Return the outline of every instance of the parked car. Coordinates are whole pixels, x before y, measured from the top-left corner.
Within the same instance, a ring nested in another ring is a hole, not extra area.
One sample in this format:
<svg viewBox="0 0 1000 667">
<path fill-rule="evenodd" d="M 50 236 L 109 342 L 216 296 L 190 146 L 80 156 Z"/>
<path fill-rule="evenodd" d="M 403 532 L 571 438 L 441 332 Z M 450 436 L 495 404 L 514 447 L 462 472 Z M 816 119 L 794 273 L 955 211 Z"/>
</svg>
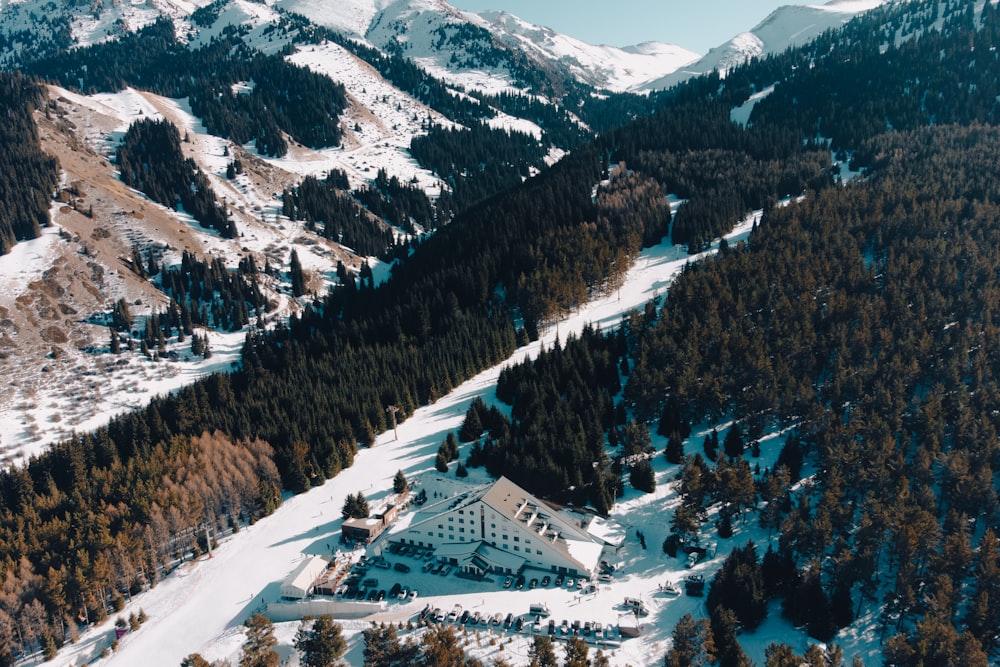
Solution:
<svg viewBox="0 0 1000 667">
<path fill-rule="evenodd" d="M 541 582 L 541 586 L 545 587 L 549 586 L 551 580 L 550 576 L 547 575 L 542 578 Z"/>
<path fill-rule="evenodd" d="M 450 574 L 452 570 L 452 566 L 446 564 L 443 568 L 440 573 L 441 576 L 446 576 Z"/>
<path fill-rule="evenodd" d="M 525 579 L 523 575 L 518 575 L 517 579 L 516 580 L 515 587 L 517 590 L 521 590 L 524 586 L 525 582 Z"/>
<path fill-rule="evenodd" d="M 503 586 L 505 589 L 509 589 L 513 583 L 514 581 L 513 577 L 511 576 L 507 576 L 503 582 Z"/>
<path fill-rule="evenodd" d="M 563 585 L 564 577 L 561 575 L 557 575 L 557 576 L 554 583 L 556 587 L 560 587 Z"/>
<path fill-rule="evenodd" d="M 389 591 L 389 596 L 394 598 L 397 597 L 402 587 L 400 583 L 396 582 L 392 586 Z"/>
<path fill-rule="evenodd" d="M 384 600 L 386 596 L 386 590 L 384 589 L 380 589 L 376 597 L 376 601 L 380 602 Z"/>
<path fill-rule="evenodd" d="M 680 595 L 680 590 L 676 585 L 669 581 L 662 583 L 658 586 L 659 591 L 671 595 Z"/>
<path fill-rule="evenodd" d="M 396 562 L 393 566 L 394 570 L 402 573 L 406 573 L 410 572 L 410 566 L 404 563 Z"/>
<path fill-rule="evenodd" d="M 400 600 L 406 600 L 409 594 L 409 590 L 406 588 L 402 588 L 396 597 Z"/>
<path fill-rule="evenodd" d="M 523 617 L 519 616 L 518 616 L 515 621 L 515 631 L 519 632 L 521 631 L 523 627 L 524 621 Z"/>
<path fill-rule="evenodd" d="M 529 590 L 534 590 L 538 585 L 538 579 L 536 578 L 532 578 L 529 583 Z"/>
<path fill-rule="evenodd" d="M 410 601 L 412 601 L 416 599 L 418 595 L 418 590 L 414 589 L 409 591 L 408 597 Z"/>
<path fill-rule="evenodd" d="M 574 588 L 575 586 L 575 579 L 571 578 L 567 578 L 566 581 L 566 586 L 569 588 Z"/>
<path fill-rule="evenodd" d="M 378 591 L 374 588 L 369 591 L 369 592 L 367 596 L 367 600 L 370 601 L 375 601 L 378 595 Z"/>
<path fill-rule="evenodd" d="M 512 613 L 508 613 L 504 619 L 503 628 L 510 628 L 513 623 L 514 618 Z"/>
<path fill-rule="evenodd" d="M 426 560 L 422 566 L 422 572 L 428 572 L 435 567 L 435 562 L 432 560 Z"/>
<path fill-rule="evenodd" d="M 469 619 L 471 614 L 468 610 L 464 610 L 460 616 L 459 619 L 459 623 L 462 624 L 466 624 Z"/>
</svg>

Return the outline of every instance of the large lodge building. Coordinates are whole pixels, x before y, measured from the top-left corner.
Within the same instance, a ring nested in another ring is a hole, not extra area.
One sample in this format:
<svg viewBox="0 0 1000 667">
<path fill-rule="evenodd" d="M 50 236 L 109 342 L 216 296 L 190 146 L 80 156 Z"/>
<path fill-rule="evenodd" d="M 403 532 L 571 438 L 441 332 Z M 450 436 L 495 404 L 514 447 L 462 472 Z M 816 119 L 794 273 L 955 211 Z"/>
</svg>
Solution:
<svg viewBox="0 0 1000 667">
<path fill-rule="evenodd" d="M 572 576 L 588 576 L 594 573 L 600 561 L 603 544 L 592 537 L 578 521 L 564 516 L 504 477 L 491 485 L 477 488 L 423 508 L 412 515 L 409 522 L 392 535 L 391 540 L 406 544 L 434 548 L 436 556 L 472 575 L 480 575 L 490 572 L 501 574 L 516 574 L 526 567 Z"/>
</svg>

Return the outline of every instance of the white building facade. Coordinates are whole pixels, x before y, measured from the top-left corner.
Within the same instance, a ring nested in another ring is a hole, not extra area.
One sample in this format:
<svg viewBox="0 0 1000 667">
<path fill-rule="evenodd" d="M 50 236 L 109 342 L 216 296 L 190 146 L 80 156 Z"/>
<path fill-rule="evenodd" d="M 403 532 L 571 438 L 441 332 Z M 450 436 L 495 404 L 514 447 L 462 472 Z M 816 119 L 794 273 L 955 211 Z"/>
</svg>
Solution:
<svg viewBox="0 0 1000 667">
<path fill-rule="evenodd" d="M 572 576 L 591 576 L 598 567 L 603 545 L 592 538 L 577 520 L 560 515 L 556 510 L 503 477 L 491 485 L 478 488 L 423 509 L 412 517 L 412 522 L 390 539 L 408 544 L 433 547 L 439 557 L 471 574 L 497 573 L 514 574 L 526 567 Z"/>
</svg>

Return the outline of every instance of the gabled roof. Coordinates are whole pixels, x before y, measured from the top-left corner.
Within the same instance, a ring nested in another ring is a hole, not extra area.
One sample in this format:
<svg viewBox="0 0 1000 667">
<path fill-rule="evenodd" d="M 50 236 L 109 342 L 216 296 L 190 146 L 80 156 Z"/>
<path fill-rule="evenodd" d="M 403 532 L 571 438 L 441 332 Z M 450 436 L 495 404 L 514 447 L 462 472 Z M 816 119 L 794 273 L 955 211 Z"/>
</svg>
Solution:
<svg viewBox="0 0 1000 667">
<path fill-rule="evenodd" d="M 480 502 L 518 526 L 521 532 L 529 534 L 565 559 L 566 565 L 586 571 L 593 571 L 598 564 L 603 546 L 589 534 L 579 520 L 564 515 L 540 499 L 529 493 L 505 477 L 501 477 L 491 485 L 479 486 L 430 506 L 426 506 L 397 528 L 404 529 L 422 529 L 423 525 L 442 520 L 441 516 Z M 471 552 L 474 542 L 460 543 L 454 557 Z M 440 544 L 437 548 L 438 555 L 443 555 L 442 549 L 453 549 Z M 497 551 L 509 553 L 502 549 L 490 547 Z M 521 563 L 532 559 L 522 558 Z M 516 558 L 521 558 L 514 554 L 509 554 Z"/>
<path fill-rule="evenodd" d="M 544 501 L 532 495 L 505 477 L 501 477 L 482 495 L 482 501 L 496 511 L 509 519 L 518 521 L 529 530 L 544 538 L 558 534 L 564 539 L 572 539 L 592 541 L 591 536 L 576 522 L 562 516 Z"/>
</svg>

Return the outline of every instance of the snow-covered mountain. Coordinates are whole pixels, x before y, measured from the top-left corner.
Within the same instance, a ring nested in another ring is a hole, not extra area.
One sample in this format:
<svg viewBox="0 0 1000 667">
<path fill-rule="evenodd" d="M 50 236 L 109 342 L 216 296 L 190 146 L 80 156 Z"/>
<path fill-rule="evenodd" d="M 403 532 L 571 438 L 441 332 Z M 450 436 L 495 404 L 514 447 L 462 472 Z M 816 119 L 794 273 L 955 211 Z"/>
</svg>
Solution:
<svg viewBox="0 0 1000 667">
<path fill-rule="evenodd" d="M 717 70 L 724 74 L 728 70 L 756 56 L 779 53 L 790 47 L 803 45 L 828 30 L 840 27 L 859 14 L 884 4 L 888 0 L 831 0 L 825 4 L 815 5 L 787 5 L 778 8 L 751 30 L 739 34 L 720 46 L 713 48 L 703 57 L 643 86 L 645 90 L 667 88 L 689 78 Z"/>
<path fill-rule="evenodd" d="M 314 22 L 366 40 L 377 47 L 391 51 L 401 50 L 407 56 L 416 60 L 437 76 L 467 85 L 485 72 L 498 83 L 516 86 L 517 69 L 525 66 L 525 57 L 537 67 L 554 75 L 569 76 L 595 87 L 616 90 L 635 90 L 697 59 L 697 54 L 675 45 L 653 42 L 625 48 L 589 44 L 530 23 L 506 12 L 488 11 L 477 13 L 460 11 L 441 0 L 352 0 L 332 6 L 319 0 L 280 0 L 279 7 L 305 15 Z"/>
</svg>

